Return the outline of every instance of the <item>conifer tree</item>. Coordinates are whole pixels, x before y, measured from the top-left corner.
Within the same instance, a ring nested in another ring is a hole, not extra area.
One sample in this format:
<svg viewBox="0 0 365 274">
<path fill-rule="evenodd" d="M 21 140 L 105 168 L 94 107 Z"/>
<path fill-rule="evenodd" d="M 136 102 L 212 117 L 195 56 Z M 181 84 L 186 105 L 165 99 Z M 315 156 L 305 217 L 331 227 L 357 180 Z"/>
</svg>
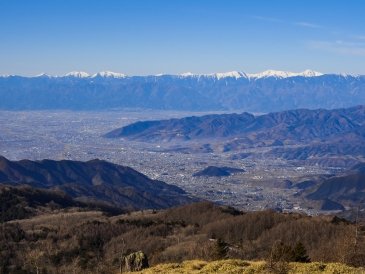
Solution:
<svg viewBox="0 0 365 274">
<path fill-rule="evenodd" d="M 293 251 L 293 261 L 297 262 L 301 262 L 305 263 L 310 262 L 310 259 L 308 255 L 304 245 L 300 242 L 296 242 L 298 243 L 294 246 L 292 253 Z"/>
</svg>

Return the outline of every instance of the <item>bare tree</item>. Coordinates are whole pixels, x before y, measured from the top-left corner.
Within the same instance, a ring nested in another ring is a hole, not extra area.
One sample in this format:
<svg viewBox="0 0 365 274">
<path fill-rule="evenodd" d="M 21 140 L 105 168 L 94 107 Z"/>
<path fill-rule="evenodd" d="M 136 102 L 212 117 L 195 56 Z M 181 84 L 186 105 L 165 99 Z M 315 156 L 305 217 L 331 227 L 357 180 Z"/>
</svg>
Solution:
<svg viewBox="0 0 365 274">
<path fill-rule="evenodd" d="M 124 240 L 122 237 L 121 242 L 121 249 L 120 253 L 121 253 L 119 257 L 119 262 L 120 274 L 122 274 L 124 261 L 125 255 L 125 247 L 126 245 Z"/>
<path fill-rule="evenodd" d="M 37 249 L 30 249 L 27 253 L 27 260 L 30 264 L 31 266 L 35 268 L 37 274 L 39 274 L 41 266 L 44 253 L 44 252 Z"/>
</svg>

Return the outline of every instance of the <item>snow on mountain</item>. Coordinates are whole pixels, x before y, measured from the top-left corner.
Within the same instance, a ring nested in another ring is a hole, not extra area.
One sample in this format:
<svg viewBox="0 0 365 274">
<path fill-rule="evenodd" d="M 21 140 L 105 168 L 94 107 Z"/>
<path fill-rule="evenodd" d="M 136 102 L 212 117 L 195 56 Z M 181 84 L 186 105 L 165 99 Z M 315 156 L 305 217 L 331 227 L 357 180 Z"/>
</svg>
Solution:
<svg viewBox="0 0 365 274">
<path fill-rule="evenodd" d="M 252 74 L 248 74 L 249 78 L 255 78 L 257 79 L 270 77 L 281 78 L 295 77 L 299 76 L 304 77 L 314 77 L 323 75 L 322 73 L 311 70 L 306 70 L 302 72 L 297 73 L 284 71 L 271 70 L 267 70 L 265 71 L 260 73 Z"/>
<path fill-rule="evenodd" d="M 84 78 L 90 77 L 90 75 L 88 73 L 80 71 L 73 71 L 68 73 L 64 76 L 69 77 Z"/>
<path fill-rule="evenodd" d="M 53 76 L 46 73 L 42 73 L 35 76 L 36 77 L 46 77 L 47 78 L 56 77 L 58 76 Z"/>
<path fill-rule="evenodd" d="M 119 73 L 108 71 L 102 71 L 97 73 L 92 76 L 93 78 L 95 77 L 99 77 L 116 78 L 125 78 L 126 76 L 125 74 Z"/>
<path fill-rule="evenodd" d="M 304 71 L 298 74 L 298 76 L 309 77 L 315 77 L 324 75 L 323 73 L 307 69 L 307 70 Z"/>
<path fill-rule="evenodd" d="M 178 76 L 183 77 L 208 77 L 215 78 L 219 80 L 223 78 L 236 78 L 236 79 L 244 77 L 245 78 L 247 78 L 247 75 L 243 72 L 236 71 L 232 71 L 230 72 L 220 73 L 202 74 L 194 74 L 190 72 L 183 73 Z"/>
<path fill-rule="evenodd" d="M 69 77 L 84 78 L 93 78 L 97 77 L 114 78 L 125 78 L 126 76 L 125 74 L 108 71 L 102 71 L 95 74 L 91 75 L 85 72 L 74 71 L 69 73 L 68 72 L 65 76 Z"/>
<path fill-rule="evenodd" d="M 217 79 L 226 78 L 236 78 L 236 79 L 244 77 L 245 78 L 247 78 L 247 76 L 244 72 L 234 71 L 230 71 L 232 72 L 220 73 L 216 73 L 211 75 L 217 78 Z"/>
<path fill-rule="evenodd" d="M 249 74 L 247 75 L 251 78 L 265 78 L 269 77 L 284 78 L 295 76 L 294 73 L 290 72 L 282 71 L 271 70 L 267 70 L 262 72 L 254 74 Z"/>
<path fill-rule="evenodd" d="M 258 73 L 251 74 L 247 74 L 241 71 L 233 71 L 220 73 L 200 74 L 195 74 L 188 72 L 176 75 L 170 74 L 158 74 L 153 76 L 159 77 L 162 76 L 176 76 L 181 78 L 190 77 L 198 78 L 203 77 L 211 78 L 219 80 L 226 78 L 233 78 L 237 79 L 242 78 L 257 80 L 256 79 L 273 77 L 278 78 L 301 77 L 315 77 L 325 75 L 319 72 L 308 69 L 302 72 L 293 72 L 273 70 L 268 70 Z M 73 71 L 64 75 L 64 77 L 87 78 L 103 77 L 104 78 L 126 78 L 127 75 L 120 73 L 108 71 L 102 71 L 95 74 L 91 75 L 85 72 L 79 71 Z M 47 78 L 60 77 L 58 76 L 51 75 L 44 73 L 34 76 L 35 77 L 49 77 Z M 336 74 L 344 77 L 359 77 L 359 75 L 343 74 Z M 13 76 L 17 76 L 15 75 L 0 75 L 2 78 Z"/>
<path fill-rule="evenodd" d="M 185 72 L 187 73 L 183 73 L 178 76 L 185 77 L 189 77 L 200 76 L 198 74 L 194 74 L 190 72 Z"/>
<path fill-rule="evenodd" d="M 341 74 L 336 74 L 334 75 L 339 75 L 345 78 L 350 78 L 348 77 L 356 78 L 363 77 L 363 75 L 359 74 L 353 74 L 343 73 L 339 73 Z"/>
<path fill-rule="evenodd" d="M 209 77 L 218 79 L 229 78 L 237 78 L 235 79 L 244 78 L 248 78 L 257 79 L 270 77 L 281 78 L 285 78 L 298 76 L 305 77 L 314 77 L 323 75 L 322 73 L 311 70 L 306 70 L 302 72 L 297 73 L 293 72 L 282 71 L 272 70 L 268 70 L 266 71 L 254 74 L 247 74 L 243 72 L 238 71 L 234 71 L 222 73 L 202 74 L 194 74 L 190 72 L 183 73 L 178 76 L 183 77 Z"/>
<path fill-rule="evenodd" d="M 351 106 L 365 103 L 364 95 L 365 75 L 357 77 L 337 74 L 327 74 L 323 76 L 319 73 L 308 70 L 296 73 L 292 72 L 268 71 L 258 74 L 248 75 L 238 71 L 209 74 L 200 74 L 187 73 L 182 75 L 164 74 L 166 76 L 156 77 L 152 75 L 119 78 L 93 77 L 86 73 L 78 72 L 69 73 L 68 76 L 37 77 L 21 76 L 5 78 L 0 77 L 0 98 L 6 98 L 0 101 L 0 109 L 88 109 L 141 108 L 199 111 L 212 110 L 235 110 L 240 109 L 252 112 L 270 112 L 288 109 L 307 108 L 313 109 Z M 99 73 L 103 76 L 112 75 L 109 73 Z"/>
</svg>

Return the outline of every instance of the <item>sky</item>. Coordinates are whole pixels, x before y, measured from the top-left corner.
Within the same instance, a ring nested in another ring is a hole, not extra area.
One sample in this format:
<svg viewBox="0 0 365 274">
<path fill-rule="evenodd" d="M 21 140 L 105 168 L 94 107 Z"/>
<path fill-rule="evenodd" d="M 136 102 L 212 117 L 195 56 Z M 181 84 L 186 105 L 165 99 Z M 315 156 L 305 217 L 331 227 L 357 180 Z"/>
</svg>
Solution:
<svg viewBox="0 0 365 274">
<path fill-rule="evenodd" d="M 365 1 L 359 0 L 250 0 L 83 0 L 0 0 L 0 75 L 14 74 L 30 76 L 42 73 L 61 75 L 71 71 L 84 71 L 91 73 L 108 70 L 133 75 L 149 75 L 163 73 L 177 74 L 186 72 L 199 73 L 225 72 L 235 70 L 254 73 L 270 69 L 298 72 L 307 69 L 311 69 L 325 73 L 365 74 Z"/>
</svg>

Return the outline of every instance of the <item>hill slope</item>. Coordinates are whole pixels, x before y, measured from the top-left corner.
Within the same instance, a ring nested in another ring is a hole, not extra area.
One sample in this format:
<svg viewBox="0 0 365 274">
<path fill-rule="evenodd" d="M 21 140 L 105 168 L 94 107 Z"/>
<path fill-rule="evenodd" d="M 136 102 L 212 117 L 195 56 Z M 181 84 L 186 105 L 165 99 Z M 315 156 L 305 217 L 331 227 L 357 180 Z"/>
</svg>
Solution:
<svg viewBox="0 0 365 274">
<path fill-rule="evenodd" d="M 109 132 L 104 136 L 110 138 L 121 138 L 136 141 L 161 143 L 173 150 L 193 153 L 198 152 L 233 152 L 237 155 L 232 155 L 230 159 L 239 159 L 249 157 L 255 158 L 255 152 L 261 157 L 256 148 L 270 148 L 262 150 L 264 157 L 277 159 L 281 158 L 287 160 L 304 161 L 309 165 L 350 167 L 357 163 L 365 158 L 365 106 L 357 106 L 352 108 L 330 110 L 320 109 L 315 110 L 301 109 L 270 113 L 256 116 L 248 113 L 211 115 L 187 117 L 179 119 L 175 119 L 151 121 L 140 121 Z M 244 151 L 252 148 L 256 150 Z"/>
<path fill-rule="evenodd" d="M 3 157 L 0 157 L 0 183 L 17 186 L 25 184 L 33 187 L 60 190 L 81 201 L 90 201 L 95 200 L 107 202 L 117 206 L 140 209 L 147 208 L 164 208 L 190 202 L 192 199 L 188 198 L 183 190 L 175 186 L 169 185 L 160 181 L 153 180 L 131 168 L 114 164 L 100 160 L 92 160 L 87 162 L 71 161 L 64 160 L 60 161 L 47 160 L 37 161 L 24 160 L 18 161 L 10 161 Z"/>
<path fill-rule="evenodd" d="M 351 169 L 347 171 L 343 174 L 339 176 L 329 178 L 323 181 L 315 191 L 307 196 L 309 198 L 315 200 L 319 200 L 330 199 L 334 201 L 341 202 L 356 204 L 365 202 L 365 163 L 361 163 L 356 165 Z"/>
<path fill-rule="evenodd" d="M 137 272 L 132 273 L 147 274 L 159 273 L 172 274 L 176 273 L 183 274 L 209 274 L 213 273 L 232 274 L 260 274 L 277 273 L 273 271 L 271 273 L 265 266 L 265 261 L 249 261 L 239 260 L 234 260 L 205 261 L 199 260 L 185 261 L 181 263 L 160 264 L 150 268 Z M 322 263 L 317 262 L 313 263 L 289 263 L 287 267 L 288 273 L 293 274 L 303 273 L 320 274 L 331 274 L 335 273 L 342 274 L 356 274 L 365 272 L 365 268 L 358 268 L 339 263 Z"/>
<path fill-rule="evenodd" d="M 5 273 L 31 273 L 36 272 L 34 264 L 38 264 L 44 273 L 54 273 L 62 269 L 64 273 L 94 273 L 96 268 L 101 273 L 120 273 L 120 257 L 140 250 L 147 254 L 150 267 L 162 263 L 174 263 L 175 270 L 180 270 L 182 261 L 196 259 L 210 261 L 224 258 L 260 261 L 265 260 L 271 253 L 273 245 L 279 241 L 285 244 L 285 250 L 291 250 L 300 241 L 305 248 L 304 252 L 314 261 L 329 262 L 364 263 L 364 237 L 362 232 L 358 236 L 358 248 L 354 250 L 355 225 L 338 218 L 330 216 L 308 216 L 297 214 L 283 214 L 270 211 L 252 212 L 242 212 L 226 207 L 221 207 L 205 202 L 163 210 L 136 212 L 111 217 L 103 215 L 98 212 L 75 212 L 43 215 L 14 222 L 4 223 L 2 233 L 6 237 L 0 237 L 0 245 L 7 247 L 0 252 L 0 269 Z M 220 268 L 221 262 L 212 262 L 215 267 L 215 273 L 224 273 L 225 268 Z M 195 269 L 212 270 L 211 265 L 206 267 L 204 262 L 200 267 L 196 264 Z M 169 273 L 171 265 L 167 268 L 161 268 L 161 273 Z M 249 266 L 241 261 L 238 266 L 245 267 Z M 226 261 L 228 268 L 233 261 Z M 312 274 L 317 268 L 311 268 Z M 160 265 L 150 270 L 157 270 Z"/>
<path fill-rule="evenodd" d="M 229 176 L 234 173 L 238 173 L 243 172 L 245 171 L 243 169 L 227 167 L 208 166 L 208 167 L 204 169 L 193 174 L 194 177 L 200 176 L 211 177 L 222 177 Z"/>
<path fill-rule="evenodd" d="M 162 140 L 166 141 L 177 140 L 191 140 L 215 138 L 229 138 L 236 137 L 235 142 L 270 142 L 276 145 L 291 142 L 305 142 L 337 137 L 352 134 L 358 136 L 365 136 L 365 106 L 359 106 L 346 109 L 326 110 L 322 109 L 312 110 L 300 109 L 273 113 L 257 116 L 248 113 L 234 114 L 209 115 L 198 117 L 189 117 L 178 119 L 138 122 L 110 132 L 106 134 L 106 137 L 122 137 L 135 140 L 144 141 L 151 141 Z"/>
<path fill-rule="evenodd" d="M 107 203 L 97 202 L 80 202 L 60 191 L 56 191 L 52 190 L 35 188 L 28 186 L 21 186 L 15 187 L 0 185 L 0 197 L 1 205 L 0 220 L 7 221 L 27 218 L 56 210 L 80 210 L 78 209 L 87 210 L 100 210 L 105 213 L 112 214 L 120 214 L 124 212 L 121 208 L 109 206 Z"/>
</svg>

